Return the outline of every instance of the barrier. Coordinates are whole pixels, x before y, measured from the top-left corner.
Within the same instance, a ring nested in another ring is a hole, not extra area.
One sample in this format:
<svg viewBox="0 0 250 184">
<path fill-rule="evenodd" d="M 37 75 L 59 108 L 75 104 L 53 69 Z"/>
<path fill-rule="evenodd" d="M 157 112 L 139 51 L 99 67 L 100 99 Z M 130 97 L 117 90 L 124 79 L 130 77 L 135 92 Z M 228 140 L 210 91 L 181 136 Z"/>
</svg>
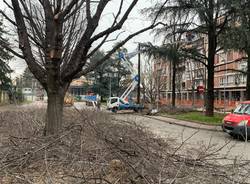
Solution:
<svg viewBox="0 0 250 184">
<path fill-rule="evenodd" d="M 239 102 L 240 101 L 232 100 L 214 100 L 214 108 L 217 109 L 224 109 L 225 107 L 225 110 L 229 111 L 235 108 Z M 203 108 L 204 106 L 204 100 L 202 99 L 195 99 L 194 101 L 190 100 L 184 100 L 176 99 L 176 106 L 188 107 Z M 160 105 L 171 105 L 171 99 L 160 99 Z"/>
</svg>

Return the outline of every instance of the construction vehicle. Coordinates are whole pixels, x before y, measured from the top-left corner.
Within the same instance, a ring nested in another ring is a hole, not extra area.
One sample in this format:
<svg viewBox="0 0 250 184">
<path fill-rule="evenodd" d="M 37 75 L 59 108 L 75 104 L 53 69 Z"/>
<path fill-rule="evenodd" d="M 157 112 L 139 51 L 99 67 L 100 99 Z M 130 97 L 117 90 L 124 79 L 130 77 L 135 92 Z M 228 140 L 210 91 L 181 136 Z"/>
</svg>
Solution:
<svg viewBox="0 0 250 184">
<path fill-rule="evenodd" d="M 129 97 L 130 93 L 137 87 L 139 79 L 139 77 L 137 73 L 134 69 L 130 62 L 128 60 L 124 53 L 120 51 L 118 54 L 119 58 L 125 66 L 126 67 L 128 68 L 132 76 L 132 82 L 120 97 L 110 97 L 107 101 L 107 109 L 113 111 L 111 112 L 116 112 L 120 110 L 133 110 L 136 112 L 137 112 L 143 109 L 143 105 L 134 103 L 132 99 L 130 98 Z M 132 58 L 133 57 L 140 52 L 136 51 L 128 55 L 128 58 Z"/>
</svg>

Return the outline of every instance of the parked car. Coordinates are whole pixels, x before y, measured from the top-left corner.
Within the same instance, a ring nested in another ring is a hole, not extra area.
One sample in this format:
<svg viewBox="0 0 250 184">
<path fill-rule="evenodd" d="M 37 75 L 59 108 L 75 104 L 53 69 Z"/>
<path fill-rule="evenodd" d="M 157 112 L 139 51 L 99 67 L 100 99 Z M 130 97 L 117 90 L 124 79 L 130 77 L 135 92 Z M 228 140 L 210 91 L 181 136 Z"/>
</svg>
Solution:
<svg viewBox="0 0 250 184">
<path fill-rule="evenodd" d="M 222 127 L 223 131 L 226 132 L 232 136 L 235 137 L 245 138 L 247 136 L 248 139 L 250 136 L 250 101 L 243 101 L 245 102 L 241 102 L 231 113 L 224 117 Z"/>
</svg>

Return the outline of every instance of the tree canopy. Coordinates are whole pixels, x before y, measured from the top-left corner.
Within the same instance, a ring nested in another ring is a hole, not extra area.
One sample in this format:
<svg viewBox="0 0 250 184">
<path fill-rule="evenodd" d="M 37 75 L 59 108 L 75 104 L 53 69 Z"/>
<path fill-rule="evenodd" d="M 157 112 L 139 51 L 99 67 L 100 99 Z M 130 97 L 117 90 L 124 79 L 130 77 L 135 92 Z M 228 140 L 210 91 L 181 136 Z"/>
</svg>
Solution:
<svg viewBox="0 0 250 184">
<path fill-rule="evenodd" d="M 9 45 L 9 43 L 8 39 L 6 39 L 4 35 L 7 34 L 5 30 L 3 28 L 3 23 L 1 18 L 0 20 L 0 89 L 7 90 L 11 87 L 11 81 L 10 74 L 12 71 L 8 64 L 8 62 L 12 57 L 8 51 L 3 47 L 1 43 L 4 43 Z"/>
<path fill-rule="evenodd" d="M 120 82 L 127 77 L 126 76 L 130 74 L 130 73 L 129 69 L 125 67 L 118 58 L 110 58 L 103 63 L 97 67 L 96 67 L 94 71 L 90 72 L 87 76 L 89 78 L 94 82 L 92 86 L 88 86 L 94 93 L 98 93 L 101 97 L 108 97 L 110 92 L 112 93 L 111 95 L 119 96 L 121 91 L 122 91 L 123 87 Z M 97 51 L 90 60 L 92 61 L 90 62 L 95 62 L 105 55 L 106 54 L 102 51 Z"/>
</svg>

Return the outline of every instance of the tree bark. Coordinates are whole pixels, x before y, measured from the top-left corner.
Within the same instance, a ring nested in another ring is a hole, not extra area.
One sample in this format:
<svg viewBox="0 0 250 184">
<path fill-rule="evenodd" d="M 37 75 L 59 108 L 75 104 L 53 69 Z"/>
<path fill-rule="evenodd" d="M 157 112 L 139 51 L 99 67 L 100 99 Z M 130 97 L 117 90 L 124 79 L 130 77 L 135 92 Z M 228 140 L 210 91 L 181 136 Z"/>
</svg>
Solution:
<svg viewBox="0 0 250 184">
<path fill-rule="evenodd" d="M 250 48 L 247 52 L 248 59 L 247 62 L 247 75 L 246 90 L 246 100 L 250 100 Z"/>
<path fill-rule="evenodd" d="M 45 135 L 51 135 L 59 133 L 62 127 L 63 108 L 64 101 L 64 97 L 65 93 L 62 91 L 57 91 L 57 93 L 48 93 L 48 97 L 47 114 L 47 119 L 45 129 Z"/>
<path fill-rule="evenodd" d="M 2 89 L 0 89 L 0 105 L 2 102 Z"/>
<path fill-rule="evenodd" d="M 71 82 L 63 82 L 60 80 L 59 71 L 58 73 L 59 68 L 59 64 L 60 62 L 56 59 L 55 59 L 47 66 L 48 68 L 48 72 L 47 89 L 46 89 L 48 97 L 47 114 L 47 119 L 45 129 L 45 135 L 49 135 L 58 134 L 62 128 L 63 107 L 64 103 L 64 97 L 70 83 Z"/>
<path fill-rule="evenodd" d="M 214 67 L 209 67 L 208 70 L 207 87 L 206 104 L 206 113 L 205 111 L 206 116 L 213 116 L 214 112 Z"/>
<path fill-rule="evenodd" d="M 214 114 L 214 59 L 216 51 L 216 40 L 215 29 L 212 25 L 209 30 L 208 37 L 208 55 L 207 74 L 207 86 L 206 105 L 206 110 L 205 115 L 208 116 L 213 116 Z"/>
<path fill-rule="evenodd" d="M 177 62 L 173 61 L 173 66 L 172 64 L 173 68 L 172 83 L 172 108 L 175 108 L 175 104 L 176 106 L 175 101 L 176 97 L 175 90 L 176 86 L 175 88 L 176 84 L 175 86 L 176 82 L 175 84 L 176 76 L 176 63 Z"/>
</svg>

